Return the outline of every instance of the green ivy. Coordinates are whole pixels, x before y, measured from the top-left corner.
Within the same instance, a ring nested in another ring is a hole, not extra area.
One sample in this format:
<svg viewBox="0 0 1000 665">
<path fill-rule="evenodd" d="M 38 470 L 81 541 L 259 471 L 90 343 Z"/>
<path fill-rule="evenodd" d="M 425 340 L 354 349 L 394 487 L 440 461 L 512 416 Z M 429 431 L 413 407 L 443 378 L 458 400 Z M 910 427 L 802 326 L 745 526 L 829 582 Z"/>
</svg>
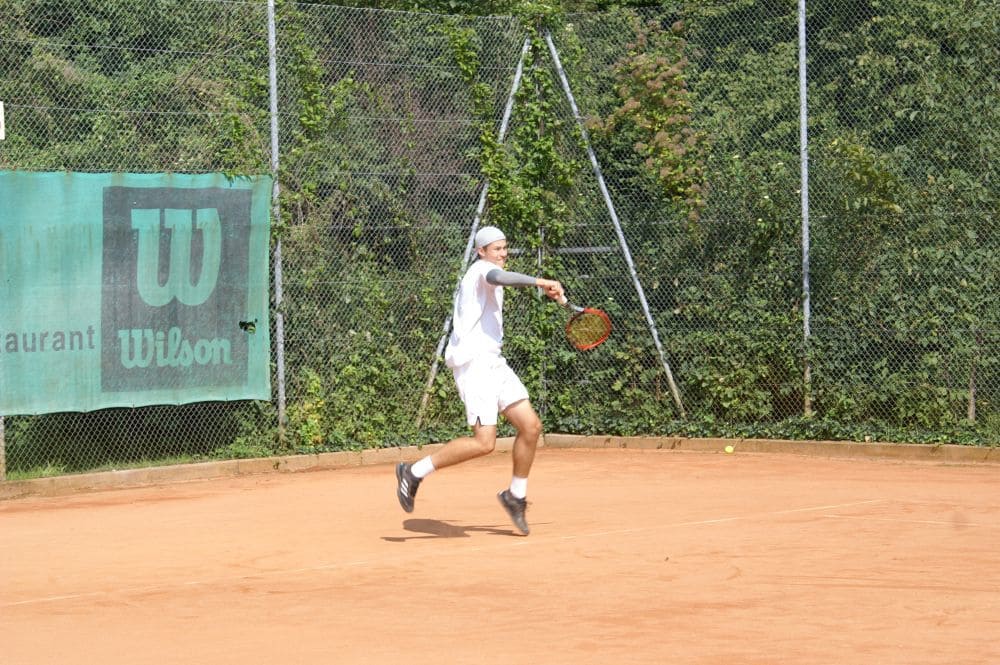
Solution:
<svg viewBox="0 0 1000 665">
<path fill-rule="evenodd" d="M 705 156 L 707 149 L 707 134 L 692 127 L 693 107 L 685 73 L 690 63 L 685 53 L 687 45 L 683 37 L 685 26 L 681 19 L 665 30 L 659 20 L 651 20 L 638 31 L 635 42 L 628 45 L 628 53 L 616 66 L 620 104 L 598 128 L 605 133 L 628 130 L 634 141 L 634 149 L 647 173 L 658 185 L 667 199 L 681 205 L 689 221 L 696 223 L 706 202 Z"/>
</svg>

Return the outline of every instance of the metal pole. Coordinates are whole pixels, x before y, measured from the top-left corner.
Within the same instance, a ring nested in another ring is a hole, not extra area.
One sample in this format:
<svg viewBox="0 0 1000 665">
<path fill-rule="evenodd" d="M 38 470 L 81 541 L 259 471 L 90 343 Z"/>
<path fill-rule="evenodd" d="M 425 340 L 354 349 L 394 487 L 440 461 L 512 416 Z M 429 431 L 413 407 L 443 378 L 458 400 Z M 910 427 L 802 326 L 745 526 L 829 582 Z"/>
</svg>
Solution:
<svg viewBox="0 0 1000 665">
<path fill-rule="evenodd" d="M 419 428 L 422 422 L 437 373 L 444 348 L 451 329 L 452 317 L 450 313 L 445 320 L 426 383 L 416 419 L 416 427 Z M 512 113 L 515 96 L 520 86 L 523 74 L 524 61 L 530 46 L 530 37 L 526 37 L 524 42 L 516 69 L 511 89 L 508 96 L 498 135 L 498 143 L 502 144 L 507 131 Z M 478 229 L 485 208 L 489 186 L 488 179 L 483 185 L 470 231 L 463 258 L 462 271 L 469 265 L 473 247 L 475 234 Z M 452 298 L 453 304 L 457 297 L 461 279 L 461 274 L 455 287 Z"/>
<path fill-rule="evenodd" d="M 0 415 L 0 482 L 6 480 L 6 468 L 5 445 L 5 421 L 4 416 Z"/>
<path fill-rule="evenodd" d="M 800 161 L 802 272 L 802 297 L 804 357 L 804 400 L 803 407 L 805 416 L 812 416 L 811 391 L 811 371 L 809 354 L 811 333 L 810 329 L 811 319 L 810 272 L 809 262 L 810 250 L 808 149 L 808 123 L 806 59 L 807 51 L 806 20 L 806 0 L 799 0 L 798 7 L 799 62 L 800 130 Z"/>
<path fill-rule="evenodd" d="M 537 274 L 541 275 L 544 263 L 545 233 L 545 226 L 540 226 L 539 245 L 536 255 L 536 266 Z M 542 395 L 546 395 L 546 363 L 548 359 L 546 355 L 542 354 L 539 359 L 539 376 Z M 540 399 L 537 408 L 539 416 L 543 419 L 545 418 L 548 399 Z M 536 291 L 540 296 L 545 292 L 540 287 L 536 287 Z"/>
<path fill-rule="evenodd" d="M 546 30 L 545 38 L 562 86 L 586 145 L 587 152 L 601 192 L 616 232 L 618 240 L 646 319 L 653 340 L 668 381 L 670 390 L 681 417 L 686 419 L 686 413 L 671 370 L 659 338 L 655 322 L 652 316 L 625 237 L 618 217 L 604 179 L 600 166 L 593 149 L 583 119 L 580 114 L 569 84 L 568 79 L 562 66 L 550 32 Z"/>
<path fill-rule="evenodd" d="M 273 0 L 268 0 L 267 6 L 270 134 L 270 167 L 273 180 L 272 187 L 272 217 L 276 222 L 280 220 L 279 149 L 278 93 L 277 84 L 275 4 Z M 276 239 L 273 257 L 274 271 L 275 344 L 276 362 L 278 429 L 279 438 L 283 440 L 286 421 L 284 338 L 282 263 L 282 244 L 280 237 Z"/>
</svg>

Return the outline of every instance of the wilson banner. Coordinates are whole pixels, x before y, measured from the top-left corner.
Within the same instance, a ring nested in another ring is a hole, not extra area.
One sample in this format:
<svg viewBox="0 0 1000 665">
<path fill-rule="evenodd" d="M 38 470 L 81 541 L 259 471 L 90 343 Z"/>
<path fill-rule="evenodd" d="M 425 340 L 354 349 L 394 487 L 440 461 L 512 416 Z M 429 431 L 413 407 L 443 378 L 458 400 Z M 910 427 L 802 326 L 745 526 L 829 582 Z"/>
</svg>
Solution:
<svg viewBox="0 0 1000 665">
<path fill-rule="evenodd" d="M 269 177 L 231 178 L 223 175 L 46 173 L 0 171 L 0 414 L 28 414 L 201 401 L 270 398 L 269 347 L 269 220 L 271 181 Z"/>
</svg>

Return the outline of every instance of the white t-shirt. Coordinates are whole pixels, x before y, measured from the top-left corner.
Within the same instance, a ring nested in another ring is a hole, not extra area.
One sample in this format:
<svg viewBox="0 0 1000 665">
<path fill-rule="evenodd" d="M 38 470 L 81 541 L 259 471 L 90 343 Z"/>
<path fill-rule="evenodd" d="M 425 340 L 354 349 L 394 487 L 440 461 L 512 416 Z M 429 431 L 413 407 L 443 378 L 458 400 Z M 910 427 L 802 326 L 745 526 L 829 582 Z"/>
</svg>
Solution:
<svg viewBox="0 0 1000 665">
<path fill-rule="evenodd" d="M 502 308 L 503 304 L 503 287 L 491 284 L 486 279 L 487 273 L 499 267 L 495 264 L 480 258 L 471 265 L 461 280 L 458 294 L 454 306 L 452 321 L 452 330 L 445 353 L 445 363 L 452 368 L 462 366 L 477 358 L 485 355 L 500 356 L 503 338 Z"/>
</svg>

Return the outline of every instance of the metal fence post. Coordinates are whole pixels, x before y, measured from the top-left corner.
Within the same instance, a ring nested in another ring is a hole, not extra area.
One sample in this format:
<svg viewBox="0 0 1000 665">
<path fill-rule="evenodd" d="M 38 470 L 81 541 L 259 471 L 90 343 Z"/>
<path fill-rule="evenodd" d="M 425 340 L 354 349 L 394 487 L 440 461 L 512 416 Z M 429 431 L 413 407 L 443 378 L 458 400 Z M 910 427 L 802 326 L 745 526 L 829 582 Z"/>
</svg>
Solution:
<svg viewBox="0 0 1000 665">
<path fill-rule="evenodd" d="M 613 225 L 635 289 L 641 305 L 655 346 L 665 373 L 672 396 L 681 418 L 686 418 L 686 412 L 658 334 L 655 322 L 650 311 L 646 297 L 635 267 L 630 250 L 604 179 L 599 163 L 590 141 L 589 136 L 579 111 L 550 33 L 547 29 L 545 39 L 562 86 L 585 143 L 588 156 Z"/>
<path fill-rule="evenodd" d="M 276 58 L 277 50 L 274 0 L 268 0 L 267 9 L 268 35 L 268 53 L 270 120 L 270 164 L 273 181 L 272 188 L 272 219 L 280 222 L 279 145 L 277 71 Z M 282 308 L 283 296 L 282 287 L 282 244 L 279 236 L 275 242 L 273 258 L 274 266 L 275 347 L 278 427 L 279 438 L 283 439 L 286 419 L 285 370 L 284 347 L 284 324 Z"/>
<path fill-rule="evenodd" d="M 807 417 L 812 415 L 811 391 L 811 371 L 809 354 L 811 333 L 810 328 L 811 307 L 810 294 L 810 269 L 809 265 L 810 251 L 808 145 L 808 124 L 806 59 L 807 49 L 806 22 L 806 0 L 799 0 L 798 8 L 800 122 L 800 161 L 802 272 L 803 355 L 804 366 L 803 383 L 803 412 Z"/>
</svg>

